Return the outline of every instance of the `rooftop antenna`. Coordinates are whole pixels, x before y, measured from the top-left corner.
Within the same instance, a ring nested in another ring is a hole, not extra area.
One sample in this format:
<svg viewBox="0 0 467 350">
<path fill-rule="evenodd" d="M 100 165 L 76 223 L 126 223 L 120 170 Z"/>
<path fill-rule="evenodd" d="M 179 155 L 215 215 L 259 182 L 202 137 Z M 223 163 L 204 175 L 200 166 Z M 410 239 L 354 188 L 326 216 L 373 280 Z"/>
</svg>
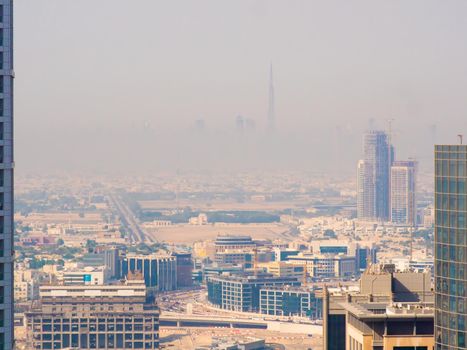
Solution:
<svg viewBox="0 0 467 350">
<path fill-rule="evenodd" d="M 459 139 L 460 145 L 463 145 L 463 134 L 459 134 L 457 135 Z"/>
</svg>

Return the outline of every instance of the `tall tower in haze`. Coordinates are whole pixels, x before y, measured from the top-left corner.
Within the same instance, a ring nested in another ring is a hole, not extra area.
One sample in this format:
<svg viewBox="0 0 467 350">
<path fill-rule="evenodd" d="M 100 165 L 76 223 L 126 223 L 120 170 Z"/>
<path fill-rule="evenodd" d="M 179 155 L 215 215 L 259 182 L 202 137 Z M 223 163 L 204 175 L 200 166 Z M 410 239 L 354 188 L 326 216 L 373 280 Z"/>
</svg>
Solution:
<svg viewBox="0 0 467 350">
<path fill-rule="evenodd" d="M 275 102 L 273 78 L 273 73 L 272 62 L 270 66 L 269 86 L 268 107 L 268 130 L 275 130 Z"/>
<path fill-rule="evenodd" d="M 13 217 L 14 213 L 13 202 L 13 104 L 13 0 L 0 0 L 0 44 L 1 48 L 0 53 L 0 169 L 0 320 L 1 324 L 0 331 L 0 348 L 7 350 L 13 349 L 14 338 L 13 333 L 13 259 L 13 240 L 14 232 Z"/>
<path fill-rule="evenodd" d="M 390 189 L 391 193 L 390 198 L 391 203 L 390 210 L 391 222 L 401 224 L 415 225 L 417 217 L 416 192 L 416 180 L 417 162 L 413 160 L 407 161 L 394 161 L 391 168 L 391 184 Z"/>
<path fill-rule="evenodd" d="M 389 219 L 390 173 L 390 168 L 394 158 L 392 145 L 390 144 L 388 135 L 382 131 L 368 131 L 364 137 L 364 158 L 358 162 L 357 181 L 357 212 L 359 219 L 369 220 L 386 221 Z"/>
</svg>

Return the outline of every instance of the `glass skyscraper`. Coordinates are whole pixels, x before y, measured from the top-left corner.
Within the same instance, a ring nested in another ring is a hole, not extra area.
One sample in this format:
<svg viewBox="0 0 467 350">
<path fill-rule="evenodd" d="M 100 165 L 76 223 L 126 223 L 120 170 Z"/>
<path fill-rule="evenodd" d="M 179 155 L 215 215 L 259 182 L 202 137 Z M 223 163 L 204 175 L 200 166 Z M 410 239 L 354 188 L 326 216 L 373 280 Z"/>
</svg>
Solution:
<svg viewBox="0 0 467 350">
<path fill-rule="evenodd" d="M 357 213 L 359 219 L 386 221 L 389 219 L 390 207 L 389 199 L 390 177 L 390 168 L 393 161 L 393 149 L 389 141 L 388 135 L 383 131 L 368 131 L 364 137 L 364 159 L 358 162 L 357 188 Z"/>
<path fill-rule="evenodd" d="M 436 145 L 435 150 L 435 282 L 435 334 L 436 350 L 466 349 L 466 336 L 467 302 L 466 294 L 467 284 L 467 225 L 466 221 L 467 211 L 467 145 Z"/>
<path fill-rule="evenodd" d="M 13 348 L 13 235 L 14 231 L 13 220 L 13 136 L 13 20 L 13 0 L 0 0 L 0 350 L 4 349 L 8 350 Z"/>
<path fill-rule="evenodd" d="M 416 189 L 416 178 L 417 162 L 412 160 L 413 161 L 394 161 L 391 170 L 391 183 L 390 188 L 391 192 L 390 199 L 391 205 L 390 209 L 391 217 L 391 222 L 399 224 L 406 224 L 415 225 L 417 220 Z"/>
</svg>

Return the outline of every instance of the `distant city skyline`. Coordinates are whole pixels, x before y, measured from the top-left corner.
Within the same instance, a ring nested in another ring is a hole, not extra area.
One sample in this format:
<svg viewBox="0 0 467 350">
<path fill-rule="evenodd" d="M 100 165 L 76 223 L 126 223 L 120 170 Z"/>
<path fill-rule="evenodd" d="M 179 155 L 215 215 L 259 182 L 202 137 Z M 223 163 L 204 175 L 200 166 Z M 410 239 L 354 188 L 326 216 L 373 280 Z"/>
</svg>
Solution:
<svg viewBox="0 0 467 350">
<path fill-rule="evenodd" d="M 175 169 L 294 169 L 337 173 L 353 168 L 360 153 L 360 136 L 373 117 L 382 127 L 387 119 L 394 119 L 394 143 L 403 159 L 414 157 L 420 160 L 420 171 L 431 171 L 433 142 L 449 142 L 465 130 L 467 75 L 467 45 L 462 35 L 467 29 L 467 24 L 457 17 L 467 9 L 465 2 L 440 3 L 435 1 L 364 1 L 356 3 L 298 1 L 288 4 L 278 1 L 238 1 L 226 4 L 206 0 L 201 5 L 190 2 L 157 2 L 141 0 L 136 8 L 121 0 L 81 1 L 36 0 L 16 3 L 16 35 L 17 163 L 17 171 L 122 171 L 122 164 L 136 172 Z M 275 120 L 276 135 L 270 140 L 262 134 L 267 130 L 269 69 L 270 61 L 274 64 Z M 239 142 L 232 121 L 239 114 L 256 122 L 255 135 Z M 203 139 L 192 133 L 193 121 L 202 119 L 205 126 Z M 89 14 L 87 3 L 94 8 Z M 30 144 L 36 145 L 31 153 Z"/>
</svg>

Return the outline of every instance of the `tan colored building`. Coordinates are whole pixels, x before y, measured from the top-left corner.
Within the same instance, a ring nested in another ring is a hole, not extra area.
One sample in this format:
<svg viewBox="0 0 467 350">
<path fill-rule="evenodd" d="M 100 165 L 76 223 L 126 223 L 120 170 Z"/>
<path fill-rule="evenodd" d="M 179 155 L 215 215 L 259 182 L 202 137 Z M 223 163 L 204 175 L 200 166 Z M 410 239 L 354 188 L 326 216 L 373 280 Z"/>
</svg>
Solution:
<svg viewBox="0 0 467 350">
<path fill-rule="evenodd" d="M 356 273 L 356 261 L 355 257 L 344 255 L 329 255 L 304 253 L 300 253 L 297 255 L 288 257 L 288 261 L 294 264 L 305 265 L 306 267 L 308 276 L 315 278 L 328 278 L 352 276 Z"/>
<path fill-rule="evenodd" d="M 434 319 L 434 313 L 433 304 L 429 306 L 421 304 L 410 304 L 388 305 L 385 303 L 367 303 L 363 304 L 345 303 L 343 306 L 346 312 L 346 350 L 405 350 L 410 348 L 427 350 L 433 349 L 434 343 L 433 331 Z"/>
<path fill-rule="evenodd" d="M 430 273 L 404 272 L 394 272 L 394 265 L 379 265 L 371 268 L 362 275 L 359 291 L 351 291 L 339 289 L 325 289 L 323 293 L 323 350 L 432 350 L 434 345 L 433 329 L 434 323 L 433 292 L 431 288 Z"/>
<path fill-rule="evenodd" d="M 274 262 L 262 263 L 258 264 L 258 268 L 264 268 L 267 272 L 279 277 L 283 277 L 287 276 L 294 277 L 301 281 L 305 278 L 306 268 L 305 264 L 294 263 L 283 261 L 272 261 Z"/>
</svg>

